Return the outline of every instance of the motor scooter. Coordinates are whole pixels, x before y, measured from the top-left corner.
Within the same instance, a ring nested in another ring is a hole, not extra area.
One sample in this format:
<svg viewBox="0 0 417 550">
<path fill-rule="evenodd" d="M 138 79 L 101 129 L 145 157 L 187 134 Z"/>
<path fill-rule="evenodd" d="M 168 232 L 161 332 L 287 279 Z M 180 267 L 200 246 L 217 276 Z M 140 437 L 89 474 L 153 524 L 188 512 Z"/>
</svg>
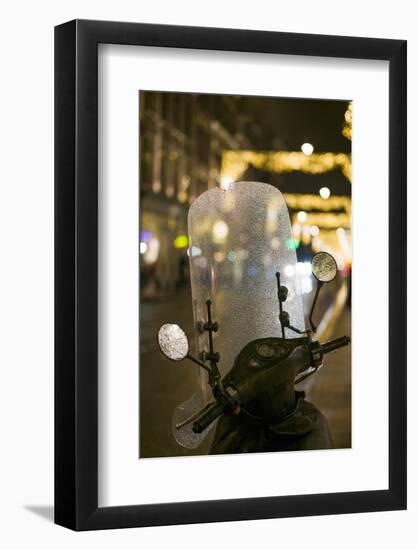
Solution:
<svg viewBox="0 0 417 550">
<path fill-rule="evenodd" d="M 338 272 L 336 260 L 326 250 L 315 254 L 311 263 L 311 274 L 316 286 L 306 326 L 304 320 L 300 288 L 295 276 L 296 256 L 291 247 L 291 230 L 287 208 L 278 190 L 264 184 L 243 182 L 234 185 L 230 195 L 219 190 L 211 190 L 203 194 L 190 209 L 189 221 L 191 274 L 197 347 L 196 354 L 191 353 L 187 335 L 181 327 L 174 323 L 163 324 L 158 331 L 158 342 L 161 352 L 172 361 L 188 360 L 199 368 L 201 374 L 199 388 L 192 398 L 178 407 L 173 416 L 173 433 L 179 443 L 190 448 L 197 447 L 215 425 L 215 431 L 209 453 L 218 454 L 332 448 L 332 442 L 326 419 L 319 409 L 305 399 L 305 393 L 295 390 L 298 384 L 321 369 L 326 355 L 350 343 L 350 338 L 345 335 L 323 343 L 315 339 L 314 313 L 320 291 L 324 285 L 334 280 Z M 213 312 L 216 301 L 221 323 L 214 319 Z M 253 239 L 241 239 L 243 228 Z M 242 259 L 240 267 L 235 266 L 239 253 Z M 236 247 L 237 237 L 243 246 Z M 223 266 L 227 254 L 229 265 Z M 215 346 L 216 336 L 221 352 Z M 223 331 L 223 339 L 218 338 Z"/>
</svg>

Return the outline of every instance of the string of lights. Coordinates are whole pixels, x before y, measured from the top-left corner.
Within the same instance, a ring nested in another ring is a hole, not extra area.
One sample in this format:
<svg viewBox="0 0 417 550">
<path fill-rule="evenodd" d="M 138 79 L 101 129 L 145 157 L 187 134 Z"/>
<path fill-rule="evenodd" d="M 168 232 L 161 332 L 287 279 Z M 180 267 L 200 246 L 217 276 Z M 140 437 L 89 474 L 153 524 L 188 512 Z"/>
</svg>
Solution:
<svg viewBox="0 0 417 550">
<path fill-rule="evenodd" d="M 233 181 L 239 181 L 246 170 L 250 166 L 269 172 L 284 173 L 295 171 L 300 171 L 309 174 L 322 174 L 333 170 L 340 169 L 347 179 L 351 181 L 352 174 L 351 161 L 351 155 L 344 153 L 330 153 L 332 152 L 305 154 L 304 152 L 292 151 L 265 152 L 245 151 L 229 151 L 223 152 L 221 164 L 221 186 L 227 188 L 228 184 Z"/>
</svg>

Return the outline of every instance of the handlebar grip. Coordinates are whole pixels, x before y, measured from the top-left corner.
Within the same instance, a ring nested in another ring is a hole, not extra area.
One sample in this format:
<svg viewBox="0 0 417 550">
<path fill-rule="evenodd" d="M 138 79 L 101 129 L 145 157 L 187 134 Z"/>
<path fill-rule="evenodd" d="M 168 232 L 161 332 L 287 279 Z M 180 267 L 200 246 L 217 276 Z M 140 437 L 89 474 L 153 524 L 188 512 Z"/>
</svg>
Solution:
<svg viewBox="0 0 417 550">
<path fill-rule="evenodd" d="M 193 423 L 192 429 L 194 433 L 200 433 L 204 431 L 209 425 L 221 415 L 224 411 L 225 406 L 223 402 L 218 401 L 212 405 L 200 418 Z"/>
<path fill-rule="evenodd" d="M 325 354 L 333 351 L 349 344 L 351 340 L 348 336 L 344 336 L 330 341 L 322 345 L 322 353 Z"/>
</svg>

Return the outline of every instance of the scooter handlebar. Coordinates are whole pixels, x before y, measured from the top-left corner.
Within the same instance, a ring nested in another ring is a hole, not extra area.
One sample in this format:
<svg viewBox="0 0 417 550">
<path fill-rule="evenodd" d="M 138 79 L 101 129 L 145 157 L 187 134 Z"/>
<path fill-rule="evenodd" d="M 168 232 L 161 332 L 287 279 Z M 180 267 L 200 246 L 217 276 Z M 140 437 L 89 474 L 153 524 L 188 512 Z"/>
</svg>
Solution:
<svg viewBox="0 0 417 550">
<path fill-rule="evenodd" d="M 200 433 L 202 432 L 223 413 L 225 408 L 225 404 L 221 401 L 217 401 L 199 418 L 194 423 L 192 429 L 194 433 Z"/>
<path fill-rule="evenodd" d="M 192 429 L 194 433 L 201 433 L 213 422 L 224 413 L 226 406 L 226 402 L 222 400 L 216 400 L 193 424 Z M 330 341 L 320 346 L 319 343 L 319 350 L 321 346 L 321 358 L 324 354 L 329 353 L 349 344 L 350 342 L 350 337 L 344 336 Z"/>
<path fill-rule="evenodd" d="M 322 353 L 324 354 L 329 353 L 349 344 L 351 340 L 346 336 L 342 336 L 344 337 L 337 338 L 326 343 L 322 345 Z"/>
</svg>

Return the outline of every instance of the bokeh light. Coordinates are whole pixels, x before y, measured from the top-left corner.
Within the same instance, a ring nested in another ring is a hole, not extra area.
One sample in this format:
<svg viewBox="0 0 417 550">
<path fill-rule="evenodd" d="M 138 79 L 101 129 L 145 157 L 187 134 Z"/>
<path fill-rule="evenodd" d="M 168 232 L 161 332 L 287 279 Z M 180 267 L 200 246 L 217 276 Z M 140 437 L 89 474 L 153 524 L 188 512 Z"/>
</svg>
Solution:
<svg viewBox="0 0 417 550">
<path fill-rule="evenodd" d="M 314 149 L 313 145 L 307 142 L 301 145 L 301 149 L 304 154 L 308 156 L 309 156 L 313 153 Z"/>
<path fill-rule="evenodd" d="M 327 199 L 330 197 L 331 193 L 330 189 L 326 187 L 322 187 L 319 191 L 320 196 L 324 199 L 326 200 Z"/>
<path fill-rule="evenodd" d="M 304 223 L 307 219 L 307 215 L 305 211 L 299 211 L 297 215 L 297 218 L 300 223 Z"/>
</svg>

